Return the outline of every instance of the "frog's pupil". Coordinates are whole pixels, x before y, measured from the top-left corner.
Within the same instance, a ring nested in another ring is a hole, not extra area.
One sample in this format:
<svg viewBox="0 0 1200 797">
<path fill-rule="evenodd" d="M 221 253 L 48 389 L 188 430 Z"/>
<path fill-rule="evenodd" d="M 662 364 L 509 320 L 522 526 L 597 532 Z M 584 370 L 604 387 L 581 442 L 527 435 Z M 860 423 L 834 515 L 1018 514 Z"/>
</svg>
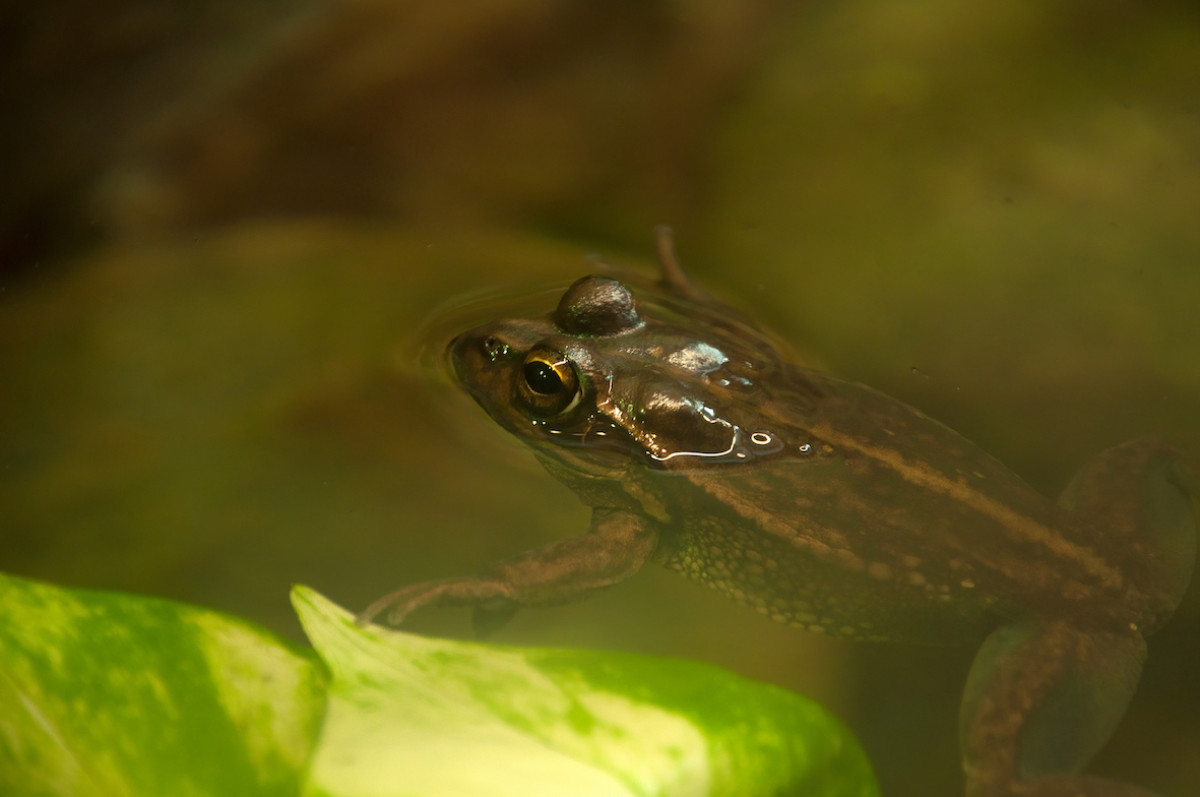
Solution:
<svg viewBox="0 0 1200 797">
<path fill-rule="evenodd" d="M 533 361 L 524 365 L 524 374 L 527 384 L 532 391 L 541 395 L 551 395 L 560 391 L 563 386 L 562 380 L 556 372 L 549 364 L 539 361 Z"/>
</svg>

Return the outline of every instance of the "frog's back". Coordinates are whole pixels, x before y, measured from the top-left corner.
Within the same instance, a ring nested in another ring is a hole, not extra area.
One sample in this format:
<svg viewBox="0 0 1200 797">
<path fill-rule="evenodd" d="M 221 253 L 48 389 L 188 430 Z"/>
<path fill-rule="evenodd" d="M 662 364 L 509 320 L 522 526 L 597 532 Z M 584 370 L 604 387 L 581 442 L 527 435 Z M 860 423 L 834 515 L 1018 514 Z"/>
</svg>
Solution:
<svg viewBox="0 0 1200 797">
<path fill-rule="evenodd" d="M 677 491 L 676 523 L 664 558 L 667 565 L 706 582 L 778 620 L 847 637 L 941 640 L 988 629 L 998 616 L 1040 614 L 1085 616 L 1106 624 L 1158 625 L 1169 613 L 1186 583 L 1174 561 L 1192 556 L 1185 540 L 1194 539 L 1189 498 L 1169 484 L 1182 471 L 1166 447 L 1143 441 L 1096 460 L 1104 466 L 1085 471 L 1066 508 L 1047 500 L 995 459 L 940 423 L 867 387 L 797 368 L 793 378 L 815 382 L 820 398 L 801 416 L 786 405 L 774 408 L 775 428 L 788 442 L 778 456 L 692 469 L 686 479 L 693 489 Z M 1144 473 L 1148 490 L 1165 493 L 1132 499 L 1126 507 L 1104 507 L 1105 482 Z M 1164 548 L 1157 535 L 1184 541 Z M 1166 564 L 1152 552 L 1173 550 Z"/>
</svg>

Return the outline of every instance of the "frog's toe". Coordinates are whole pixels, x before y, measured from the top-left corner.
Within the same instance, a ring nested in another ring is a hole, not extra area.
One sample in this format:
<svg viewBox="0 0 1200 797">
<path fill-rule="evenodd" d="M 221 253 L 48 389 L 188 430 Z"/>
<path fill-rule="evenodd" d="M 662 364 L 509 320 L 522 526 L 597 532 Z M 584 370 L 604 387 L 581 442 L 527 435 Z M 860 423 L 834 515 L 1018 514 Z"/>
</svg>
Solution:
<svg viewBox="0 0 1200 797">
<path fill-rule="evenodd" d="M 506 599 L 506 586 L 492 579 L 456 578 L 437 581 L 429 581 L 408 586 L 380 598 L 357 616 L 356 622 L 361 626 L 374 622 L 377 617 L 383 615 L 389 625 L 398 626 L 411 614 L 420 608 L 431 607 L 477 606 L 489 601 Z"/>
</svg>

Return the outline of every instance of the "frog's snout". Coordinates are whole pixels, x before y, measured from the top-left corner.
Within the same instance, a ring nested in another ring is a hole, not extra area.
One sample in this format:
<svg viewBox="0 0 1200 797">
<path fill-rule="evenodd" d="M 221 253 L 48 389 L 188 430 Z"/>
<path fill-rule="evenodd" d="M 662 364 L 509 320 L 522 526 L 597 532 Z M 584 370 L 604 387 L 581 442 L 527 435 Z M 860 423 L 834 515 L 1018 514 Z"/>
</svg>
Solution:
<svg viewBox="0 0 1200 797">
<path fill-rule="evenodd" d="M 468 351 L 472 346 L 472 334 L 468 332 L 455 336 L 447 345 L 443 354 L 443 358 L 446 369 L 454 379 L 461 383 L 465 383 L 465 378 L 470 371 L 466 360 L 469 356 Z"/>
<path fill-rule="evenodd" d="M 458 335 L 446 345 L 445 359 L 449 373 L 472 394 L 476 394 L 481 390 L 492 390 L 497 380 L 503 379 L 503 369 L 498 367 L 504 357 L 510 353 L 512 347 L 496 334 L 485 329 L 475 329 Z"/>
</svg>

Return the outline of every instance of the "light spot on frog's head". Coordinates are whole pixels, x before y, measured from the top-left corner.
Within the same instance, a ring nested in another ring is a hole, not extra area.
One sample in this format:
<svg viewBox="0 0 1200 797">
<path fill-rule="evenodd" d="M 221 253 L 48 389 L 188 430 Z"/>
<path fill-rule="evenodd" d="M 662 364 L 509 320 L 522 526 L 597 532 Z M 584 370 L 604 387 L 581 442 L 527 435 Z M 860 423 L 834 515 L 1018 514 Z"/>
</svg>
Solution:
<svg viewBox="0 0 1200 797">
<path fill-rule="evenodd" d="M 696 341 L 685 347 L 672 352 L 666 356 L 667 363 L 673 366 L 695 374 L 708 374 L 724 365 L 729 360 L 719 349 L 703 341 Z"/>
</svg>

